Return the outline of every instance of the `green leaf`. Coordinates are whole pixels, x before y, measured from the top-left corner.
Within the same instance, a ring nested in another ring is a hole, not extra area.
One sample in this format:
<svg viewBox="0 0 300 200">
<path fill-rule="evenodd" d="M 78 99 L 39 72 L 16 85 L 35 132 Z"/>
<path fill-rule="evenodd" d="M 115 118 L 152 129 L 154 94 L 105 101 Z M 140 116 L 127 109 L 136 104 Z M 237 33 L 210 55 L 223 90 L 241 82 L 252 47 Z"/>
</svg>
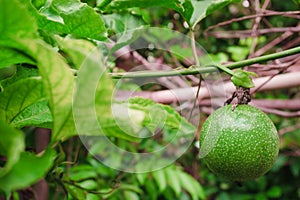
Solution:
<svg viewBox="0 0 300 200">
<path fill-rule="evenodd" d="M 115 14 L 105 15 L 103 17 L 107 26 L 109 27 L 112 32 L 116 34 L 117 40 L 116 44 L 112 47 L 110 51 L 110 55 L 112 54 L 119 49 L 131 43 L 141 36 L 144 32 L 143 28 L 145 27 L 145 24 L 143 20 L 139 17 L 128 13 L 119 14 L 113 13 Z"/>
<path fill-rule="evenodd" d="M 0 68 L 7 67 L 16 64 L 23 63 L 32 64 L 32 65 L 36 63 L 30 58 L 24 54 L 21 53 L 13 49 L 9 48 L 0 47 Z"/>
<path fill-rule="evenodd" d="M 11 76 L 15 75 L 16 71 L 16 66 L 14 65 L 10 65 L 12 66 L 1 68 L 0 69 L 0 81 L 1 81 L 8 78 L 13 77 Z"/>
<path fill-rule="evenodd" d="M 294 177 L 298 177 L 300 174 L 300 160 L 298 159 L 297 161 L 297 159 L 290 165 L 290 169 Z"/>
<path fill-rule="evenodd" d="M 234 85 L 238 87 L 239 86 L 246 88 L 253 88 L 254 86 L 251 76 L 257 76 L 257 74 L 253 72 L 250 72 L 239 69 L 237 69 L 236 71 L 235 69 L 233 76 L 231 77 L 231 81 L 232 81 Z"/>
<path fill-rule="evenodd" d="M 91 191 L 93 191 L 97 189 L 98 183 L 97 183 L 98 181 L 94 179 L 87 179 L 89 180 L 85 180 L 77 184 L 86 190 Z"/>
<path fill-rule="evenodd" d="M 145 26 L 145 22 L 138 16 L 127 13 L 117 14 L 119 13 L 114 13 L 112 14 L 104 15 L 103 18 L 107 26 L 112 31 L 116 33 L 122 33 L 129 30 L 141 28 Z"/>
<path fill-rule="evenodd" d="M 170 187 L 171 187 L 174 192 L 177 198 L 179 196 L 182 191 L 181 188 L 180 182 L 180 178 L 177 173 L 176 169 L 175 169 L 172 167 L 168 167 L 163 170 L 165 170 L 167 182 Z"/>
<path fill-rule="evenodd" d="M 26 7 L 22 2 L 15 0 L 0 0 L 0 14 L 1 12 L 0 19 L 0 33 L 1 31 L 0 40 L 3 40 L 18 37 L 36 37 L 37 35 L 37 25 L 34 17 L 31 16 Z"/>
<path fill-rule="evenodd" d="M 207 16 L 214 12 L 215 11 L 219 10 L 231 3 L 241 2 L 241 0 L 213 0 L 212 4 L 209 6 L 206 12 L 206 16 Z"/>
<path fill-rule="evenodd" d="M 106 136 L 110 136 L 122 139 L 129 141 L 133 141 L 137 142 L 140 140 L 135 136 L 134 127 L 128 126 L 128 125 L 130 122 L 130 119 L 127 118 L 128 122 L 124 119 L 123 121 L 118 120 L 118 122 L 111 118 L 102 118 L 99 112 L 98 120 L 101 127 L 101 130 Z M 88 135 L 99 135 L 99 133 L 97 129 L 95 129 L 96 131 L 94 134 L 91 130 Z M 129 125 L 133 125 L 135 124 L 131 124 Z"/>
<path fill-rule="evenodd" d="M 143 134 L 153 134 L 156 129 L 166 128 L 167 129 L 169 128 L 178 131 L 176 137 L 194 137 L 195 127 L 189 123 L 182 117 L 172 107 L 155 103 L 153 100 L 137 97 L 128 100 L 128 102 L 115 102 L 112 106 L 114 117 L 110 116 L 105 117 L 105 113 L 110 111 L 99 112 L 98 119 L 103 134 L 120 138 L 131 141 L 139 141 L 140 137 L 144 138 L 146 136 Z M 86 125 L 90 133 L 87 135 L 95 135 L 99 134 L 97 127 L 97 124 L 92 125 L 90 122 L 91 120 L 88 116 L 92 115 L 92 111 L 89 115 L 85 112 L 81 115 L 86 121 Z M 103 106 L 104 105 L 99 105 L 99 109 L 96 109 L 97 113 Z M 82 91 L 88 92 L 88 87 Z M 111 102 L 107 102 L 106 105 Z M 87 102 L 84 103 L 87 105 Z M 107 105 L 105 108 L 107 109 Z"/>
<path fill-rule="evenodd" d="M 119 126 L 112 117 L 111 106 L 113 87 L 113 82 L 106 74 L 101 55 L 99 49 L 87 41 L 82 40 L 66 39 L 62 40 L 58 39 L 60 44 L 71 58 L 72 62 L 80 68 L 77 74 L 76 90 L 75 93 L 73 106 L 77 129 L 81 135 L 99 135 L 103 134 L 132 141 L 137 141 L 137 138 L 126 134 Z M 76 49 L 76 47 L 72 48 L 72 47 L 77 44 L 84 49 Z M 126 121 L 126 126 L 130 128 L 127 123 Z M 71 44 L 73 40 L 76 43 Z"/>
<path fill-rule="evenodd" d="M 135 175 L 138 181 L 141 185 L 144 185 L 145 182 L 148 178 L 148 173 L 139 173 L 135 174 Z"/>
<path fill-rule="evenodd" d="M 196 0 L 163 0 L 165 1 L 157 0 L 138 0 L 140 1 L 132 0 L 116 0 L 112 1 L 105 1 L 105 3 L 101 3 L 99 6 L 100 9 L 107 12 L 110 12 L 114 10 L 122 10 L 136 7 L 140 8 L 159 7 L 163 7 L 168 9 L 172 9 L 180 13 L 186 20 L 192 29 L 194 29 L 195 25 L 199 22 L 204 18 L 216 10 L 220 9 L 230 3 L 235 2 L 239 2 L 242 0 L 200 0 L 202 1 Z"/>
<path fill-rule="evenodd" d="M 113 84 L 111 79 L 106 76 L 104 66 L 101 59 L 101 54 L 98 48 L 88 41 L 84 40 L 74 39 L 68 38 L 62 39 L 57 37 L 57 40 L 63 50 L 70 56 L 71 60 L 77 68 L 83 67 L 84 69 L 78 71 L 78 87 L 82 88 L 78 91 L 84 93 L 75 95 L 79 97 L 75 102 L 75 109 L 77 112 L 77 103 L 82 103 L 84 106 L 89 105 L 94 106 L 95 110 L 90 110 L 86 109 L 81 113 L 85 120 L 89 118 L 86 116 L 92 116 L 89 112 L 95 113 L 93 112 L 96 111 L 97 117 L 102 130 L 105 135 L 110 136 L 121 138 L 126 140 L 135 141 L 138 139 L 126 134 L 112 118 L 111 113 L 111 99 L 113 88 Z M 89 121 L 86 125 L 90 131 L 84 132 L 80 132 L 80 134 L 89 135 L 97 135 L 101 134 L 98 128 L 98 124 L 90 123 L 94 120 L 86 120 Z M 126 127 L 129 127 L 126 121 Z M 95 71 L 95 70 L 99 70 L 99 73 Z M 96 87 L 96 91 L 92 88 Z M 94 93 L 96 97 L 92 97 Z M 91 71 L 95 72 L 92 75 Z M 80 98 L 84 96 L 87 98 Z M 77 126 L 81 126 L 78 123 Z M 98 81 L 99 75 L 100 79 Z"/>
<path fill-rule="evenodd" d="M 200 0 L 202 1 L 196 0 L 185 0 L 184 4 L 183 2 L 184 11 L 182 12 L 181 13 L 188 23 L 191 28 L 194 29 L 197 24 L 203 19 L 210 14 L 216 10 L 220 9 L 230 3 L 235 2 L 240 2 L 240 0 Z"/>
<path fill-rule="evenodd" d="M 13 67 L 14 68 L 16 68 L 16 72 L 13 75 L 13 76 L 7 79 L 1 81 L 1 87 L 2 85 L 4 89 L 10 85 L 12 84 L 16 84 L 14 83 L 21 80 L 21 79 L 25 79 L 31 77 L 39 77 L 38 70 L 37 68 L 28 67 L 20 66 L 22 65 L 18 65 Z"/>
<path fill-rule="evenodd" d="M 209 65 L 215 65 L 215 63 L 218 63 L 220 66 L 220 63 L 223 63 L 228 62 L 228 58 L 227 54 L 223 53 L 224 52 L 220 52 L 216 54 L 207 54 L 203 56 L 202 55 L 200 59 L 199 57 L 199 60 L 202 66 Z"/>
<path fill-rule="evenodd" d="M 22 79 L 6 87 L 2 93 L 0 93 L 0 119 L 5 121 L 6 123 L 11 124 L 19 114 L 23 112 L 26 108 L 38 102 L 46 99 L 46 97 L 42 86 L 42 82 L 40 77 L 29 77 L 31 78 Z"/>
<path fill-rule="evenodd" d="M 39 69 L 39 73 L 42 77 L 43 87 L 47 94 L 49 102 L 50 109 L 53 116 L 53 124 L 52 141 L 64 140 L 72 136 L 76 135 L 75 127 L 72 112 L 72 98 L 74 78 L 73 74 L 66 63 L 62 56 L 56 52 L 52 49 L 50 49 L 48 45 L 42 42 L 36 40 L 26 39 L 18 40 L 19 48 L 28 53 L 32 57 L 36 60 Z"/>
<path fill-rule="evenodd" d="M 152 172 L 153 177 L 156 182 L 157 186 L 158 184 L 159 192 L 163 192 L 166 189 L 167 185 L 166 178 L 164 172 L 164 170 L 159 170 Z"/>
<path fill-rule="evenodd" d="M 87 195 L 86 191 L 83 190 L 77 187 L 67 183 L 64 183 L 64 187 L 65 187 L 68 193 L 69 199 L 71 195 L 74 199 L 84 199 L 88 198 L 85 196 Z"/>
<path fill-rule="evenodd" d="M 156 127 L 157 128 L 161 127 L 164 125 L 174 129 L 177 129 L 182 131 L 184 135 L 188 135 L 192 133 L 193 134 L 195 130 L 195 127 L 189 123 L 181 116 L 179 114 L 175 109 L 170 106 L 165 105 L 156 103 L 152 100 L 139 97 L 135 97 L 130 99 L 129 100 L 129 107 L 138 110 L 143 111 L 147 114 L 146 115 L 144 122 L 144 126 L 146 126 L 149 130 L 154 131 Z"/>
<path fill-rule="evenodd" d="M 37 155 L 27 152 L 22 152 L 18 161 L 14 165 L 9 172 L 4 175 L 0 180 L 0 190 L 7 192 L 25 188 L 31 185 L 40 179 L 45 176 L 49 169 L 51 168 L 55 158 L 56 154 L 53 149 L 49 148 L 41 155 Z"/>
<path fill-rule="evenodd" d="M 97 178 L 97 174 L 94 167 L 93 167 L 89 165 L 79 165 L 71 168 L 70 169 L 68 173 L 68 178 L 69 178 L 74 181 L 79 182 L 83 180 Z"/>
<path fill-rule="evenodd" d="M 76 69 L 79 69 L 87 57 L 88 56 L 94 52 L 97 47 L 92 43 L 86 40 L 80 39 L 75 39 L 68 37 L 64 38 L 57 36 L 56 35 L 56 40 L 61 50 L 63 51 L 70 57 L 71 61 Z"/>
<path fill-rule="evenodd" d="M 240 46 L 229 46 L 227 49 L 228 52 L 231 53 L 231 56 L 234 61 L 240 61 L 246 59 L 246 58 L 250 51 L 250 47 Z"/>
<path fill-rule="evenodd" d="M 24 136 L 22 132 L 13 128 L 9 126 L 1 120 L 0 121 L 0 134 L 1 138 L 0 143 L 0 155 L 5 156 L 7 160 L 4 166 L 5 167 L 0 167 L 0 181 L 5 174 L 11 170 L 15 163 L 17 163 L 19 159 L 21 152 L 24 150 L 25 146 Z"/>
<path fill-rule="evenodd" d="M 100 15 L 91 7 L 84 3 L 82 3 L 78 0 L 47 0 L 44 6 L 39 9 L 39 14 L 37 14 L 38 24 L 40 29 L 46 30 L 51 32 L 71 34 L 78 37 L 82 37 L 100 40 L 103 40 L 105 37 L 105 31 L 106 33 L 105 25 Z"/>
<path fill-rule="evenodd" d="M 109 52 L 110 54 L 111 55 L 118 50 L 123 47 L 130 44 L 136 40 L 143 34 L 145 30 L 141 28 L 142 29 L 135 29 L 128 31 L 125 32 L 120 35 L 118 35 L 119 37 L 116 44 L 111 48 Z"/>
<path fill-rule="evenodd" d="M 147 181 L 146 181 L 144 186 L 145 186 L 146 191 L 149 196 L 150 199 L 154 200 L 158 199 L 158 194 L 159 196 L 158 192 L 157 188 L 156 188 L 154 183 L 152 182 L 154 181 L 149 181 L 151 180 Z"/>
<path fill-rule="evenodd" d="M 124 194 L 125 200 L 139 200 L 140 199 L 138 195 L 139 194 L 134 193 L 136 192 L 128 191 L 124 191 Z"/>
<path fill-rule="evenodd" d="M 205 199 L 205 195 L 202 187 L 195 179 L 188 174 L 178 169 L 177 171 L 178 175 L 180 178 L 180 183 L 182 188 L 183 188 L 191 195 L 192 199 Z"/>
<path fill-rule="evenodd" d="M 35 27 L 35 20 L 25 16 L 30 16 L 29 11 L 25 9 L 20 9 L 23 7 L 15 2 L 10 3 L 15 10 L 21 12 L 16 14 L 14 11 L 10 12 L 5 12 L 7 13 L 6 17 L 10 19 L 18 15 L 18 22 L 6 24 L 5 25 L 9 26 L 15 31 L 14 34 L 18 34 L 29 31 L 31 34 L 23 35 L 28 37 L 26 38 L 14 37 L 10 40 L 6 40 L 5 44 L 26 53 L 28 55 L 35 60 L 38 66 L 40 75 L 42 76 L 43 85 L 48 97 L 51 111 L 53 115 L 53 124 L 52 141 L 55 141 L 65 139 L 76 134 L 72 114 L 72 95 L 74 78 L 72 72 L 68 69 L 69 67 L 61 56 L 46 44 L 39 40 L 31 39 L 35 35 L 37 35 L 37 31 Z M 30 26 L 17 26 L 21 23 L 26 24 L 33 24 Z M 5 6 L 10 8 L 7 3 Z M 13 115 L 10 112 L 9 115 Z"/>
<path fill-rule="evenodd" d="M 180 0 L 163 0 L 165 1 L 157 0 L 114 0 L 107 4 L 107 2 L 105 7 L 105 4 L 100 4 L 100 8 L 105 11 L 120 10 L 137 7 L 140 8 L 159 7 L 163 7 L 176 10 L 181 10 L 183 9 Z"/>
<path fill-rule="evenodd" d="M 31 2 L 35 7 L 39 9 L 40 8 L 44 5 L 47 0 L 31 0 Z"/>
<path fill-rule="evenodd" d="M 272 186 L 267 192 L 267 196 L 271 198 L 277 198 L 281 197 L 282 193 L 282 191 L 281 187 L 277 186 Z"/>
<path fill-rule="evenodd" d="M 46 128 L 52 128 L 53 124 L 53 120 L 51 112 L 48 105 L 48 100 L 44 100 L 33 104 L 28 107 L 22 112 L 17 116 L 14 119 L 11 123 L 14 127 L 21 128 L 25 126 L 32 126 Z"/>
<path fill-rule="evenodd" d="M 111 106 L 113 87 L 113 83 L 111 79 L 107 76 L 100 51 L 95 47 L 94 51 L 87 57 L 79 70 L 77 74 L 76 89 L 75 91 L 73 107 L 74 111 L 74 116 L 76 123 L 77 130 L 79 131 L 79 134 L 90 135 L 99 135 L 104 134 L 109 136 L 113 136 L 129 140 L 137 140 L 134 137 L 126 134 L 124 132 L 113 119 L 111 110 Z"/>
</svg>

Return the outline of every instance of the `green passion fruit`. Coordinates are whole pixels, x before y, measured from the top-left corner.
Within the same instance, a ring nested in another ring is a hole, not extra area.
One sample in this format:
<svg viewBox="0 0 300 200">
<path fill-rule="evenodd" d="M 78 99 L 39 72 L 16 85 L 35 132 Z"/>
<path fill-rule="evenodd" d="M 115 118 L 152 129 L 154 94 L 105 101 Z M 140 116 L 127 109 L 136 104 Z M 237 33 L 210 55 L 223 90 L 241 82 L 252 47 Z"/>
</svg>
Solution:
<svg viewBox="0 0 300 200">
<path fill-rule="evenodd" d="M 259 109 L 249 105 L 239 105 L 233 110 L 231 104 L 218 109 L 207 118 L 202 127 L 200 135 L 200 158 L 202 158 L 210 170 L 217 175 L 222 176 L 230 180 L 238 182 L 257 178 L 269 171 L 278 156 L 279 148 L 279 139 L 277 131 L 273 123 L 267 115 Z"/>
</svg>

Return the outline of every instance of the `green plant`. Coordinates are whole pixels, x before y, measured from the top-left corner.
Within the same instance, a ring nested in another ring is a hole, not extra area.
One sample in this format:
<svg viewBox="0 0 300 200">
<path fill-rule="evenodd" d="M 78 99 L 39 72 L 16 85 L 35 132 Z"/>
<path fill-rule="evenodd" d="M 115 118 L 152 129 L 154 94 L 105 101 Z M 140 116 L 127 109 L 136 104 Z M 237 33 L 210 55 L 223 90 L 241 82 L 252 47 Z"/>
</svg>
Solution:
<svg viewBox="0 0 300 200">
<path fill-rule="evenodd" d="M 145 98 L 130 98 L 125 101 L 114 100 L 113 96 L 118 89 L 139 91 L 141 95 L 157 91 L 163 93 L 166 87 L 152 82 L 146 85 L 139 85 L 139 81 L 155 77 L 164 77 L 163 83 L 169 83 L 174 89 L 185 80 L 188 87 L 200 85 L 202 78 L 221 70 L 233 76 L 237 86 L 252 87 L 249 81 L 249 75 L 244 79 L 244 72 L 231 70 L 288 56 L 299 53 L 300 47 L 293 48 L 275 53 L 269 51 L 267 55 L 226 64 L 220 63 L 241 58 L 234 54 L 239 47 L 243 47 L 242 57 L 246 58 L 254 43 L 233 42 L 229 40 L 218 40 L 214 37 L 204 38 L 202 31 L 209 26 L 217 23 L 216 18 L 232 19 L 232 13 L 227 10 L 227 5 L 240 7 L 240 0 L 202 0 L 150 0 L 85 0 L 26 0 L 21 2 L 16 0 L 0 0 L 0 153 L 0 196 L 13 199 L 38 198 L 39 195 L 48 194 L 49 199 L 141 199 L 201 199 L 227 196 L 238 193 L 248 198 L 251 191 L 271 198 L 295 194 L 298 183 L 290 181 L 291 185 L 286 184 L 282 175 L 286 172 L 295 180 L 299 179 L 299 163 L 296 159 L 281 155 L 271 171 L 277 178 L 272 185 L 269 177 L 263 177 L 256 182 L 246 182 L 244 190 L 236 188 L 211 174 L 199 163 L 194 139 L 199 113 L 187 108 L 193 107 L 190 103 L 194 96 L 194 92 L 182 107 L 172 100 L 173 105 L 163 105 Z M 127 156 L 126 152 L 131 152 L 135 155 L 158 151 L 175 141 L 179 142 L 172 149 L 167 151 L 164 158 L 145 159 L 137 163 L 134 157 Z M 179 39 L 182 34 L 169 34 L 158 29 L 148 32 L 144 31 L 153 26 L 190 34 L 189 43 L 181 44 Z M 146 170 L 156 168 L 153 172 L 133 174 L 118 171 L 107 167 L 101 158 L 106 158 L 117 169 Z M 288 151 L 296 146 L 294 141 L 299 141 L 298 131 L 284 136 L 284 147 Z M 151 71 L 154 66 L 150 61 L 153 57 L 170 65 L 172 69 Z M 197 42 L 212 50 L 209 55 L 213 60 L 200 58 Z M 140 62 L 149 69 L 142 72 L 129 72 L 135 62 Z M 115 54 L 122 53 L 123 47 L 132 48 L 132 54 L 116 59 L 111 59 Z M 291 120 L 287 122 L 272 116 L 278 128 L 298 122 Z M 241 28 L 250 28 L 248 23 L 243 22 L 228 28 L 234 30 Z M 117 153 L 108 148 L 108 144 L 114 144 L 125 151 Z M 136 41 L 145 43 L 148 48 L 142 49 L 133 49 Z M 153 43 L 169 51 L 165 52 L 151 49 Z M 177 76 L 178 82 L 168 81 L 168 76 Z M 279 16 L 273 19 L 279 27 L 282 20 Z M 48 186 L 42 190 L 36 189 L 41 182 Z M 270 40 L 266 39 L 259 41 L 258 45 L 266 45 Z M 294 4 L 285 2 L 284 7 L 295 8 Z M 129 111 L 113 113 L 111 108 Z M 181 156 L 180 160 L 171 162 L 168 158 L 177 158 Z M 298 22 L 292 19 L 288 22 L 293 26 Z M 79 118 L 87 123 L 77 124 Z M 167 38 L 168 43 L 163 44 L 162 40 Z M 83 143 L 87 137 L 91 143 Z M 187 75 L 196 75 L 190 80 Z M 289 13 L 285 16 L 292 16 L 296 13 Z M 83 110 L 90 106 L 95 109 Z M 84 145 L 89 146 L 88 153 Z M 188 152 L 182 156 L 183 150 Z M 159 102 L 160 98 L 153 98 Z M 184 149 L 190 145 L 190 149 Z"/>
</svg>

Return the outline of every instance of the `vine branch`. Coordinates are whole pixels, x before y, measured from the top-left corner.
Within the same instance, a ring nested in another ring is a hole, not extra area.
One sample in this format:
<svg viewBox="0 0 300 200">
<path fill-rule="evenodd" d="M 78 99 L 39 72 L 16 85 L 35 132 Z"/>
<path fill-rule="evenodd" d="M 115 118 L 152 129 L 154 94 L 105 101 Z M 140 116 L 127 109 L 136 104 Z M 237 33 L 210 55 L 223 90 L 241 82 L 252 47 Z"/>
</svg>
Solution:
<svg viewBox="0 0 300 200">
<path fill-rule="evenodd" d="M 182 75 L 193 75 L 213 72 L 218 71 L 219 67 L 211 65 L 210 66 L 206 66 L 199 68 L 189 67 L 191 68 L 179 70 L 165 71 L 142 71 L 136 72 L 114 73 L 109 73 L 110 76 L 115 79 L 128 78 L 136 78 L 157 77 L 177 76 Z M 247 66 L 254 64 L 261 63 L 272 60 L 300 53 L 300 47 L 297 47 L 283 51 L 271 54 L 253 58 L 236 62 L 223 65 L 222 66 L 222 70 L 229 69 L 241 68 Z"/>
</svg>

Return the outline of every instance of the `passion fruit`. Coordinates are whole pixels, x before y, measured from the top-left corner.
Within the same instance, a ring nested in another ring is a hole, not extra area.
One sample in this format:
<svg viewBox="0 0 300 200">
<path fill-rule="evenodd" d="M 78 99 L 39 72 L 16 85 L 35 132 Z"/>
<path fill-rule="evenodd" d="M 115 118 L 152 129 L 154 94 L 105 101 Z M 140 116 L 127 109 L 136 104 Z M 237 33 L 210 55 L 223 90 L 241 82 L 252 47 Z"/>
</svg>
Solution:
<svg viewBox="0 0 300 200">
<path fill-rule="evenodd" d="M 210 170 L 217 175 L 222 176 L 230 180 L 238 182 L 257 178 L 269 171 L 278 156 L 279 148 L 279 139 L 277 131 L 273 123 L 267 115 L 259 109 L 249 105 L 239 105 L 233 110 L 231 104 L 218 109 L 207 118 L 202 127 L 200 135 L 200 158 L 202 158 Z"/>
</svg>

